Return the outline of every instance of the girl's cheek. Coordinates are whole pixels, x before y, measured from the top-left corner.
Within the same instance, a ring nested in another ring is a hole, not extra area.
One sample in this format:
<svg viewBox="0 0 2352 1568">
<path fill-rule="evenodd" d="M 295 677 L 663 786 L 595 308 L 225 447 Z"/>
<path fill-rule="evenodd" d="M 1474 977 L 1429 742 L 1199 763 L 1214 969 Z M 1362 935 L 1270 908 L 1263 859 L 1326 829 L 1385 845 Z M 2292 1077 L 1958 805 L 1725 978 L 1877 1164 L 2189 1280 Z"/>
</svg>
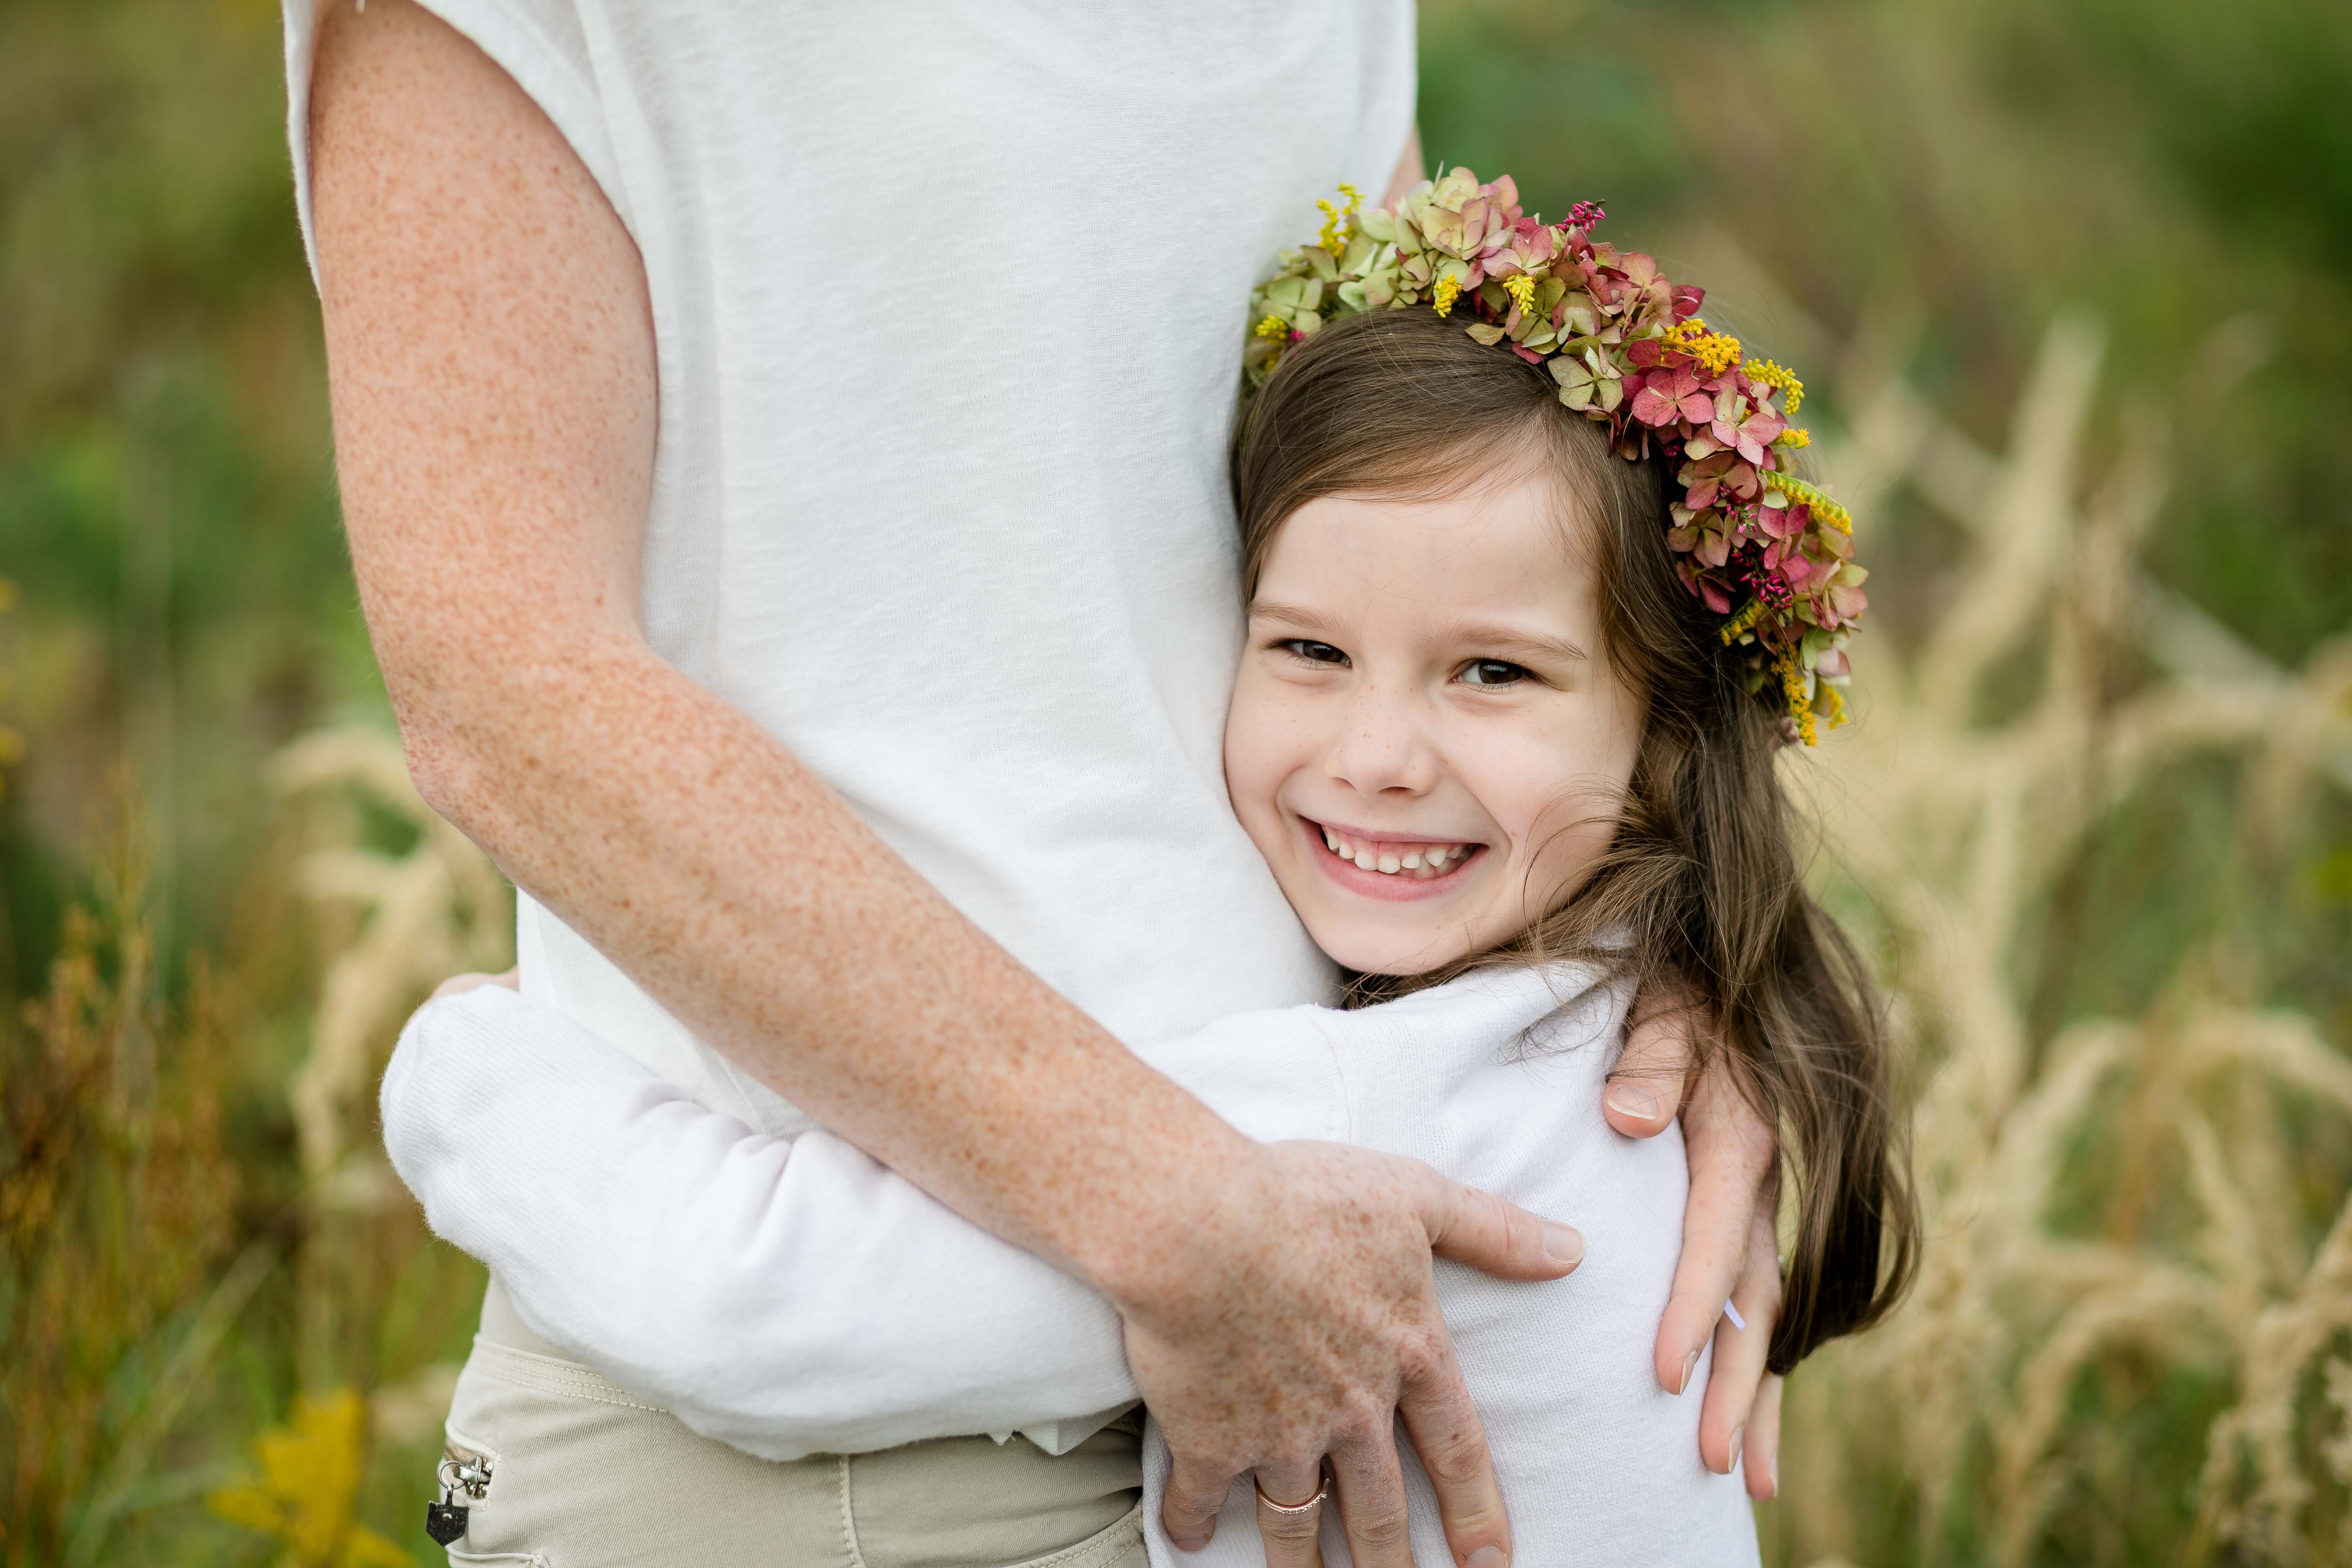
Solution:
<svg viewBox="0 0 2352 1568">
<path fill-rule="evenodd" d="M 1285 772 L 1283 730 L 1276 705 L 1260 685 L 1245 680 L 1237 688 L 1229 711 L 1225 735 L 1225 767 L 1228 788 L 1235 811 L 1255 837 L 1265 818 L 1278 815 L 1273 796 Z"/>
</svg>

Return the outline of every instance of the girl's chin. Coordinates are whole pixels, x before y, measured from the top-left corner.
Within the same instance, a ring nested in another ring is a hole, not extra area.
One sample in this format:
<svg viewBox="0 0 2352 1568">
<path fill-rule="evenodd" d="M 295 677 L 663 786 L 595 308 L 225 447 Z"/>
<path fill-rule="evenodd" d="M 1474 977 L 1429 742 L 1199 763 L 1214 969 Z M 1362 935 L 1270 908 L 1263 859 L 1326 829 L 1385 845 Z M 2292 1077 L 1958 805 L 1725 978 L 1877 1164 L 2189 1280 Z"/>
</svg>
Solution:
<svg viewBox="0 0 2352 1568">
<path fill-rule="evenodd" d="M 1444 931 L 1432 930 L 1421 937 L 1390 929 L 1370 931 L 1354 922 L 1328 917 L 1307 922 L 1310 936 L 1326 955 L 1345 969 L 1368 974 L 1404 978 L 1432 972 L 1469 954 L 1474 949 L 1457 927 Z"/>
</svg>

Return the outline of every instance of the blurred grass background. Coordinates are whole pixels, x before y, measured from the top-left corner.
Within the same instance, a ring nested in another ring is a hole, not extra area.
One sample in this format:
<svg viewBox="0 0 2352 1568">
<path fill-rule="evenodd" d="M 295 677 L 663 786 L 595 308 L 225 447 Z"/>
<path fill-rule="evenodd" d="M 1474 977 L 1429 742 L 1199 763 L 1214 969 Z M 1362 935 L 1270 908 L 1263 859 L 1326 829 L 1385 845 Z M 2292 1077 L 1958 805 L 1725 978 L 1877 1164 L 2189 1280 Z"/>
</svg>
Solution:
<svg viewBox="0 0 2352 1568">
<path fill-rule="evenodd" d="M 1936 1237 L 1921 1293 L 1895 1325 L 1811 1363 L 1792 1384 L 1782 1500 L 1759 1516 L 1774 1563 L 2352 1563 L 2352 494 L 2344 479 L 2352 342 L 2352 9 L 2312 0 L 1428 0 L 1423 20 L 1423 128 L 1431 159 L 1517 175 L 1532 207 L 1606 198 L 1610 233 L 1711 285 L 1710 312 L 1808 376 L 1822 467 L 1864 512 L 1875 602 L 1860 721 L 1800 766 L 1835 825 L 1822 877 L 1883 956 L 1915 1092 Z M 6 0 L 0 4 L 0 1554 L 9 1564 L 437 1562 L 417 1519 L 449 1377 L 470 1336 L 478 1271 L 427 1237 L 373 1151 L 372 1076 L 399 1019 L 438 972 L 505 959 L 500 889 L 404 789 L 339 540 L 316 314 L 290 215 L 275 9 L 257 0 Z"/>
</svg>

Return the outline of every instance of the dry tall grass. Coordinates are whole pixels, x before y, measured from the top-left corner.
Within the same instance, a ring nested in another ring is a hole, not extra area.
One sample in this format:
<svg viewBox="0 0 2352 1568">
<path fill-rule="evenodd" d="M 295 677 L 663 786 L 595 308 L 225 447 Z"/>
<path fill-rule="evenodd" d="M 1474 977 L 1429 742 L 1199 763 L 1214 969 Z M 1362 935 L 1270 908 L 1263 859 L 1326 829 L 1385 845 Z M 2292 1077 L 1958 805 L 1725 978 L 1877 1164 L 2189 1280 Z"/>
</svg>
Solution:
<svg viewBox="0 0 2352 1568">
<path fill-rule="evenodd" d="M 1910 1562 L 2128 1561 L 2129 1518 L 2151 1506 L 2133 1410 L 2197 1405 L 2167 1381 L 2185 1372 L 2208 1394 L 2200 1489 L 2175 1560 L 2293 1563 L 2352 1560 L 2345 1502 L 2352 1479 L 2352 1202 L 2310 1190 L 2286 1155 L 2315 1118 L 2352 1124 L 2352 1066 L 2307 1017 L 2252 1006 L 2244 955 L 2225 939 L 2190 960 L 2147 1017 L 2080 1021 L 2046 1039 L 2023 941 L 2069 942 L 2065 882 L 2087 836 L 2131 792 L 2198 752 L 2222 755 L 2242 773 L 2237 848 L 2254 856 L 2305 792 L 2352 787 L 2352 639 L 2281 670 L 2136 569 L 2133 550 L 2166 495 L 2166 407 L 2151 398 L 2128 406 L 2106 471 L 2084 473 L 2102 343 L 2094 324 L 2065 319 L 2050 328 L 2001 455 L 1982 451 L 1885 367 L 1897 358 L 1885 344 L 1847 350 L 1838 388 L 1852 430 L 1822 456 L 1864 520 L 1899 485 L 1926 499 L 1966 536 L 1965 558 L 1910 652 L 1880 636 L 1857 656 L 1862 721 L 1792 765 L 1834 829 L 1827 878 L 1845 906 L 1875 925 L 1917 1087 L 1916 1155 L 1931 1235 L 1917 1292 L 1885 1328 L 1816 1359 L 1790 1383 L 1788 1500 L 1777 1528 L 1790 1560 L 1860 1556 L 1863 1541 L 1908 1535 Z M 2252 369 L 2261 348 L 2249 326 L 2217 331 L 2202 361 L 2222 375 Z M 1815 342 L 1811 363 L 1838 358 L 1783 300 L 1768 312 Z M 2342 1205 L 2312 1242 L 2313 1205 Z"/>
<path fill-rule="evenodd" d="M 435 1358 L 478 1300 L 478 1271 L 426 1237 L 374 1137 L 372 1089 L 396 1027 L 433 983 L 456 970 L 510 962 L 509 892 L 484 858 L 417 800 L 391 735 L 363 728 L 319 733 L 285 750 L 269 770 L 301 914 L 238 935 L 228 965 L 316 964 L 316 1003 L 289 1073 L 242 986 L 196 963 L 181 1005 L 166 1007 L 156 966 L 146 842 L 127 791 L 89 904 L 70 910 L 47 988 L 0 1042 L 0 1561 L 14 1565 L 208 1560 L 234 1546 L 175 1512 L 211 1492 L 230 1518 L 255 1524 L 282 1476 L 239 1487 L 249 1429 L 219 1423 L 240 1408 L 271 1425 L 289 1401 L 304 1419 L 260 1442 L 263 1458 L 299 1454 L 312 1480 L 281 1533 L 289 1563 L 405 1560 L 357 1519 L 375 1447 L 383 1492 L 404 1505 L 424 1495 L 455 1368 Z M 292 1149 L 285 1170 L 249 1126 L 239 1143 L 228 1111 L 259 1079 L 266 1122 L 283 1113 Z M 354 1387 L 371 1390 L 366 1420 L 318 1420 L 316 1412 L 362 1409 Z M 386 1523 L 414 1527 L 405 1505 Z"/>
<path fill-rule="evenodd" d="M 159 998 L 145 895 L 146 858 L 132 824 L 119 826 L 91 906 L 70 909 L 46 994 L 30 1005 L 0 1058 L 0 1555 L 12 1563 L 83 1561 L 148 1468 L 158 1440 L 176 1420 L 229 1315 L 243 1304 L 268 1255 L 262 1243 L 214 1276 L 231 1246 L 237 1173 L 223 1143 L 222 1100 L 232 1036 L 201 970 L 185 1007 L 170 1014 Z"/>
</svg>

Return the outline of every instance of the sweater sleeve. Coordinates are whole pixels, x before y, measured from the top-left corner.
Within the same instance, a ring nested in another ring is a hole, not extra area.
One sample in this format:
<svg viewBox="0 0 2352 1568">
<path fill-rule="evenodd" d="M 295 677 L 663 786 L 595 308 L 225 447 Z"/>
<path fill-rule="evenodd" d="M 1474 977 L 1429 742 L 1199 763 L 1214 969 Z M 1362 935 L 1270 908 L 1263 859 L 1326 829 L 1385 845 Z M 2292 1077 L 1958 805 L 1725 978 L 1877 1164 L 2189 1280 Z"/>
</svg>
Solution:
<svg viewBox="0 0 2352 1568">
<path fill-rule="evenodd" d="M 436 1233 L 485 1262 L 534 1331 L 704 1434 L 767 1458 L 877 1449 L 927 1437 L 1042 1428 L 1133 1401 L 1118 1316 L 1104 1298 L 1048 1263 L 970 1224 L 839 1137 L 821 1131 L 779 1140 L 700 1106 L 562 1014 L 501 988 L 487 987 L 427 1005 L 406 1027 L 383 1083 L 385 1146 Z M 1239 1016 L 1139 1053 L 1255 1139 L 1345 1138 L 1348 1120 L 1328 1039 L 1307 1008 Z"/>
</svg>

